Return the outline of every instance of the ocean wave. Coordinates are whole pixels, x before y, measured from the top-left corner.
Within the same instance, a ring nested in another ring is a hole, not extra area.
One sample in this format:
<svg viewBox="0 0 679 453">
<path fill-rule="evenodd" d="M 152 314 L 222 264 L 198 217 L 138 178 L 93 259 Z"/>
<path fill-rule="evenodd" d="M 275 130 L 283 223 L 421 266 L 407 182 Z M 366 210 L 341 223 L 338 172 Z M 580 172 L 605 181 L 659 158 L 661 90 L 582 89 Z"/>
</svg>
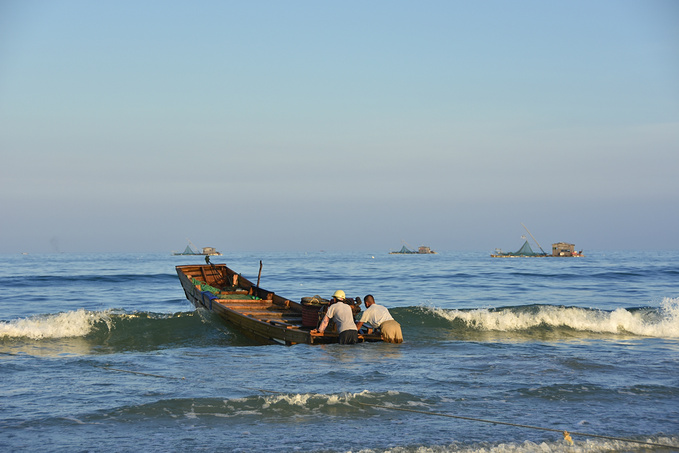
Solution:
<svg viewBox="0 0 679 453">
<path fill-rule="evenodd" d="M 37 340 L 55 338 L 82 337 L 91 333 L 96 324 L 104 324 L 110 329 L 112 325 L 112 310 L 100 311 L 88 311 L 84 309 L 55 314 L 40 315 L 32 317 L 0 322 L 0 338 L 26 338 Z"/>
<path fill-rule="evenodd" d="M 645 447 L 644 442 L 671 446 L 678 445 L 679 439 L 665 435 L 645 435 L 624 438 L 597 438 L 597 434 L 578 433 L 581 423 L 572 426 L 568 437 L 551 425 L 547 428 L 518 424 L 521 420 L 475 418 L 470 413 L 458 414 L 437 410 L 435 401 L 423 399 L 407 392 L 391 391 L 375 392 L 369 391 L 334 393 L 289 393 L 242 387 L 238 390 L 255 392 L 242 397 L 222 398 L 182 398 L 162 400 L 147 404 L 120 407 L 107 412 L 101 412 L 83 417 L 87 423 L 98 423 L 113 419 L 124 422 L 137 420 L 141 417 L 152 419 L 162 424 L 164 420 L 190 420 L 204 424 L 221 423 L 225 419 L 231 419 L 232 428 L 250 427 L 253 431 L 267 419 L 286 424 L 294 424 L 298 442 L 311 442 L 315 437 L 315 430 L 323 430 L 349 419 L 359 419 L 368 422 L 376 417 L 401 420 L 413 424 L 419 424 L 428 417 L 432 420 L 440 420 L 444 417 L 462 419 L 471 426 L 486 425 L 496 427 L 498 423 L 522 429 L 519 439 L 534 437 L 530 432 L 550 430 L 555 432 L 543 436 L 545 441 L 526 440 L 486 442 L 467 442 L 463 440 L 444 444 L 410 444 L 395 432 L 391 439 L 393 444 L 390 448 L 363 448 L 355 450 L 363 453 L 394 452 L 406 453 L 489 452 L 521 453 L 538 451 L 567 452 L 636 451 Z M 250 437 L 252 431 L 238 431 Z M 316 429 L 303 429 L 312 426 Z"/>
<path fill-rule="evenodd" d="M 538 328 L 568 328 L 574 331 L 665 338 L 679 338 L 679 298 L 665 298 L 658 308 L 649 307 L 632 309 L 620 308 L 610 311 L 587 308 L 549 305 L 538 305 L 520 306 L 491 309 L 473 309 L 465 310 L 455 309 L 427 308 L 434 316 L 471 330 L 503 332 L 523 332 Z"/>
<path fill-rule="evenodd" d="M 24 287 L 29 288 L 48 287 L 71 286 L 75 284 L 81 285 L 100 284 L 114 284 L 145 283 L 149 284 L 154 283 L 163 283 L 176 281 L 176 275 L 163 273 L 147 274 L 113 273 L 109 274 L 101 273 L 103 274 L 83 275 L 31 275 L 29 279 L 24 275 L 7 276 L 4 283 L 9 287 Z"/>
<path fill-rule="evenodd" d="M 534 305 L 476 309 L 446 309 L 434 307 L 407 307 L 395 308 L 392 312 L 406 330 L 416 338 L 431 329 L 443 329 L 457 334 L 487 332 L 500 332 L 526 334 L 551 332 L 566 329 L 571 333 L 579 332 L 661 338 L 679 338 L 679 298 L 665 298 L 659 307 L 621 308 L 610 311 L 588 308 L 550 305 Z M 231 332 L 214 316 L 206 316 L 199 311 L 174 313 L 128 312 L 116 309 L 97 311 L 80 309 L 61 313 L 40 315 L 0 322 L 0 339 L 13 339 L 22 338 L 34 341 L 68 338 L 87 338 L 95 344 L 118 345 L 131 348 L 142 336 L 151 347 L 206 335 L 206 330 L 215 333 L 227 333 L 236 338 L 236 332 Z M 168 338 L 168 332 L 172 332 L 172 337 Z"/>
<path fill-rule="evenodd" d="M 108 333 L 117 330 L 123 332 L 137 327 L 141 331 L 139 324 L 143 322 L 163 321 L 178 317 L 191 316 L 193 313 L 181 314 L 159 314 L 144 312 L 127 313 L 121 310 L 111 309 L 100 311 L 91 311 L 83 309 L 79 309 L 71 311 L 53 314 L 39 315 L 7 321 L 0 321 L 0 338 L 23 338 L 34 340 L 56 339 L 95 336 Z"/>
<path fill-rule="evenodd" d="M 151 351 L 170 348 L 218 346 L 223 345 L 236 346 L 251 345 L 252 342 L 238 333 L 228 330 L 216 316 L 198 311 L 170 313 L 132 312 L 116 309 L 93 311 L 79 309 L 72 311 L 55 314 L 38 315 L 9 321 L 0 321 L 0 353 L 9 354 L 23 354 L 40 356 L 79 355 L 103 355 L 135 351 Z"/>
<path fill-rule="evenodd" d="M 196 398 L 163 400 L 148 404 L 118 408 L 113 411 L 116 415 L 130 416 L 165 417 L 175 418 L 179 417 L 196 418 L 205 417 L 236 418 L 240 420 L 244 417 L 267 418 L 291 417 L 320 414 L 342 416 L 370 416 L 369 412 L 375 410 L 362 404 L 411 407 L 416 408 L 425 405 L 421 399 L 411 394 L 396 391 L 376 392 L 365 390 L 353 393 L 347 392 L 327 394 L 315 393 L 288 393 L 242 386 L 239 390 L 248 393 L 247 396 L 232 398 Z M 95 417 L 105 415 L 98 413 Z"/>
<path fill-rule="evenodd" d="M 537 452 L 554 453 L 597 453 L 648 451 L 637 444 L 614 440 L 588 439 L 586 440 L 576 440 L 572 445 L 564 440 L 539 442 L 528 441 L 520 442 L 488 442 L 469 444 L 461 442 L 456 442 L 449 445 L 417 446 L 408 446 L 385 449 L 360 449 L 357 453 L 533 453 Z M 676 437 L 654 436 L 638 439 L 642 442 L 656 443 L 663 445 L 677 445 L 679 441 Z M 669 451 L 662 449 L 661 451 Z"/>
</svg>

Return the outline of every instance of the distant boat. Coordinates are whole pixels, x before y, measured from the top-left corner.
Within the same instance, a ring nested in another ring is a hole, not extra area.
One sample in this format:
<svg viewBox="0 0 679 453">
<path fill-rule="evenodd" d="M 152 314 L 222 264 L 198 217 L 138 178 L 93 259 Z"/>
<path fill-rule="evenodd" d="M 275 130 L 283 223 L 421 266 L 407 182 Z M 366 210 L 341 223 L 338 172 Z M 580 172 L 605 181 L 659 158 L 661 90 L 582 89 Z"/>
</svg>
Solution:
<svg viewBox="0 0 679 453">
<path fill-rule="evenodd" d="M 490 256 L 496 258 L 515 257 L 580 257 L 584 256 L 582 251 L 576 251 L 573 244 L 562 242 L 552 244 L 552 254 L 547 254 L 542 248 L 530 231 L 522 224 L 531 237 L 540 248 L 541 252 L 534 252 L 527 239 L 517 252 L 504 252 L 500 249 L 496 249 L 496 252 Z"/>
<path fill-rule="evenodd" d="M 543 257 L 548 256 L 545 252 L 539 253 L 534 252 L 531 247 L 527 240 L 526 240 L 523 245 L 518 251 L 514 252 L 504 252 L 500 249 L 496 249 L 496 253 L 491 255 L 491 257 Z"/>
<path fill-rule="evenodd" d="M 404 244 L 401 249 L 398 251 L 393 251 L 389 253 L 392 254 L 435 254 L 437 253 L 429 248 L 431 247 L 424 246 L 420 246 L 417 251 L 412 250 L 408 249 Z"/>
<path fill-rule="evenodd" d="M 189 243 L 183 252 L 173 252 L 173 255 L 178 256 L 192 255 L 203 256 L 220 256 L 223 254 L 215 250 L 216 249 L 212 247 L 203 247 L 199 252 L 198 248 L 189 241 Z"/>
</svg>

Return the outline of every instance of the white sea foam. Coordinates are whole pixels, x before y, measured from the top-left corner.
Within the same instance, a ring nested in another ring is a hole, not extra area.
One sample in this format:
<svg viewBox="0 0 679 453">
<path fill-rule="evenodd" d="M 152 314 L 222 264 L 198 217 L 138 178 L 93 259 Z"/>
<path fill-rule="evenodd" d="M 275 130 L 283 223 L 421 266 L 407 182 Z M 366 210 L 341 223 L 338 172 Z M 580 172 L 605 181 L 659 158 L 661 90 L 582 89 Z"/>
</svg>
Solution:
<svg viewBox="0 0 679 453">
<path fill-rule="evenodd" d="M 393 453 L 474 453 L 534 453 L 538 452 L 547 453 L 604 453 L 614 451 L 646 451 L 643 445 L 626 442 L 619 440 L 583 439 L 577 438 L 572 445 L 564 440 L 535 443 L 530 441 L 492 444 L 488 443 L 473 445 L 458 444 L 414 447 L 396 447 L 383 451 Z M 647 440 L 648 442 L 666 445 L 676 445 L 677 439 L 673 438 L 660 437 Z M 360 449 L 357 453 L 378 453 L 384 450 Z"/>
<path fill-rule="evenodd" d="M 306 406 L 309 401 L 313 399 L 318 399 L 325 400 L 325 404 L 330 405 L 345 404 L 359 396 L 363 396 L 371 394 L 367 389 L 358 393 L 351 393 L 331 394 L 327 395 L 323 394 L 314 394 L 310 393 L 304 394 L 281 394 L 268 396 L 264 398 L 265 402 L 263 407 L 267 408 L 272 405 L 281 402 L 285 402 L 290 405 L 301 406 Z"/>
<path fill-rule="evenodd" d="M 438 315 L 452 321 L 461 319 L 468 327 L 484 331 L 521 331 L 541 326 L 560 327 L 567 327 L 575 330 L 602 333 L 618 333 L 661 338 L 679 338 L 679 298 L 665 298 L 658 309 L 629 311 L 622 307 L 610 312 L 576 307 L 540 306 L 535 310 L 521 309 L 524 307 L 518 307 L 496 310 L 483 309 L 469 310 L 453 310 L 433 309 Z"/>
<path fill-rule="evenodd" d="M 315 395 L 309 394 L 286 394 L 282 395 L 269 396 L 265 397 L 265 402 L 262 408 L 267 408 L 271 405 L 283 401 L 291 405 L 301 406 L 305 406 L 310 398 Z"/>
<path fill-rule="evenodd" d="M 80 309 L 78 310 L 55 314 L 33 316 L 0 323 L 0 338 L 14 337 L 17 338 L 23 337 L 37 340 L 53 338 L 82 337 L 90 333 L 97 322 L 104 322 L 111 328 L 110 311 L 102 311 L 94 312 Z"/>
</svg>

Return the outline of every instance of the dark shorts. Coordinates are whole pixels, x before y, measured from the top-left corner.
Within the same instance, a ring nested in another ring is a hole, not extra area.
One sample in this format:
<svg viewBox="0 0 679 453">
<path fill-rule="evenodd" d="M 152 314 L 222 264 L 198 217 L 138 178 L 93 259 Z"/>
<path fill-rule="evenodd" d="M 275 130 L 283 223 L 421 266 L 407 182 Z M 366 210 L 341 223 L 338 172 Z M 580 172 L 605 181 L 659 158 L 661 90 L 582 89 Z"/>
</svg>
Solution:
<svg viewBox="0 0 679 453">
<path fill-rule="evenodd" d="M 358 331 L 356 330 L 345 330 L 339 334 L 339 344 L 356 344 L 358 341 Z"/>
</svg>

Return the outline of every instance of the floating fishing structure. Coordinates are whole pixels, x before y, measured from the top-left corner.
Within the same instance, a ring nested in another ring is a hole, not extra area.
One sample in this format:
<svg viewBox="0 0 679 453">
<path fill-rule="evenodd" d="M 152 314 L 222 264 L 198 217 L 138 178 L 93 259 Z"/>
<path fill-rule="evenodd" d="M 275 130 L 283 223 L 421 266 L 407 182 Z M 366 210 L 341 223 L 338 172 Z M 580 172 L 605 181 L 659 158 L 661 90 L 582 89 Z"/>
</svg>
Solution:
<svg viewBox="0 0 679 453">
<path fill-rule="evenodd" d="M 435 254 L 437 253 L 427 246 L 421 246 L 416 250 L 408 248 L 409 246 L 407 248 L 405 243 L 399 251 L 392 251 L 388 254 Z"/>
<path fill-rule="evenodd" d="M 217 251 L 214 247 L 204 247 L 200 249 L 193 244 L 189 239 L 188 241 L 189 243 L 186 247 L 183 252 L 173 252 L 173 255 L 178 256 L 188 256 L 186 255 L 195 256 L 220 256 L 223 254 Z"/>
<path fill-rule="evenodd" d="M 496 252 L 490 256 L 496 258 L 519 257 L 580 257 L 584 256 L 582 251 L 576 251 L 574 244 L 563 242 L 552 243 L 552 254 L 547 254 L 526 226 L 523 223 L 521 224 L 528 233 L 540 250 L 540 252 L 535 252 L 530 245 L 527 239 L 523 235 L 522 237 L 525 241 L 521 248 L 515 252 L 504 252 L 500 249 L 496 249 Z"/>
</svg>

